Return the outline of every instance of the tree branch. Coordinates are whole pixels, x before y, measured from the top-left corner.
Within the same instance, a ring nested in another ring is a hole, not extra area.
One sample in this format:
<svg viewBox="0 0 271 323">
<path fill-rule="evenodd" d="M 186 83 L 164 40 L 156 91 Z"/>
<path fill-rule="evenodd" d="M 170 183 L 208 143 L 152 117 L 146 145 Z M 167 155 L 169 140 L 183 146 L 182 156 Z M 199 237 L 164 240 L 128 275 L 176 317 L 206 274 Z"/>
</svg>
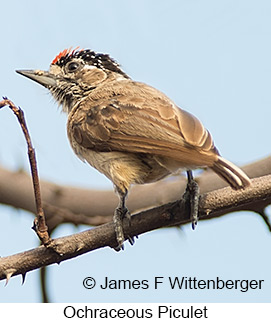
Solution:
<svg viewBox="0 0 271 323">
<path fill-rule="evenodd" d="M 41 246 L 37 248 L 11 256 L 0 258 L 0 280 L 4 279 L 8 280 L 11 276 L 20 275 L 24 277 L 26 273 L 32 270 L 55 263 L 59 263 L 65 260 L 73 258 L 90 251 L 108 246 L 112 247 L 116 247 L 114 224 L 111 222 L 80 233 L 52 240 L 52 249 Z M 221 216 L 234 211 L 262 209 L 271 203 L 271 175 L 269 175 L 252 180 L 252 186 L 242 191 L 234 191 L 228 187 L 201 195 L 199 216 L 200 220 L 206 220 Z M 153 230 L 164 227 L 182 225 L 190 222 L 188 209 L 183 200 L 180 200 L 145 211 L 139 213 L 132 216 L 131 227 L 125 220 L 124 227 L 125 236 L 135 236 Z"/>
<path fill-rule="evenodd" d="M 38 235 L 45 246 L 34 249 L 16 255 L 0 258 L 0 279 L 4 279 L 8 282 L 11 276 L 22 275 L 24 282 L 25 274 L 29 271 L 76 257 L 84 253 L 107 246 L 116 247 L 115 230 L 112 222 L 84 232 L 61 238 L 50 240 L 47 230 L 42 205 L 40 188 L 35 155 L 22 110 L 5 97 L 0 103 L 0 108 L 8 105 L 16 115 L 23 131 L 27 144 L 36 204 L 37 216 L 35 223 Z M 130 227 L 125 219 L 124 228 L 126 236 L 132 237 L 158 228 L 179 225 L 190 222 L 188 206 L 183 199 L 173 202 L 171 201 L 179 198 L 186 185 L 186 181 L 182 179 L 177 181 L 164 181 L 149 185 L 134 188 L 128 206 L 131 212 L 139 208 L 144 208 L 160 204 L 165 204 L 140 213 L 133 216 Z M 112 192 L 102 192 L 62 187 L 46 182 L 43 189 L 47 189 L 44 202 L 48 216 L 51 230 L 55 228 L 58 224 L 63 222 L 95 224 L 103 223 L 112 217 L 112 211 L 115 207 L 117 201 Z M 221 189 L 225 184 L 212 173 L 206 172 L 198 179 L 202 192 L 208 192 L 200 196 L 199 217 L 201 221 L 223 215 L 233 211 L 250 210 L 259 213 L 270 229 L 271 225 L 269 220 L 264 211 L 265 207 L 271 203 L 271 175 L 254 179 L 253 186 L 243 191 L 233 191 L 229 187 Z M 8 178 L 4 183 L 8 183 L 8 187 L 4 188 L 1 202 L 25 209 L 34 212 L 34 204 L 32 192 L 29 191 L 29 177 L 22 173 L 11 173 L 2 169 L 2 173 L 9 173 Z M 243 168 L 251 178 L 271 173 L 270 157 Z M 19 188 L 18 175 L 24 181 Z M 171 202 L 166 205 L 164 201 Z M 104 200 L 108 201 L 106 206 Z M 208 191 L 218 189 L 212 192 Z"/>
<path fill-rule="evenodd" d="M 48 233 L 48 228 L 46 224 L 45 216 L 43 211 L 41 198 L 40 187 L 35 151 L 33 147 L 23 111 L 20 107 L 16 107 L 13 102 L 5 97 L 0 102 L 0 109 L 7 106 L 11 109 L 16 116 L 23 132 L 27 145 L 28 150 L 28 154 L 31 171 L 35 200 L 36 210 L 37 215 L 34 221 L 34 229 L 42 243 L 45 245 L 49 244 L 51 240 Z"/>
<path fill-rule="evenodd" d="M 117 204 L 118 200 L 113 190 L 107 191 L 90 190 L 66 186 L 62 186 L 41 180 L 41 189 L 43 200 L 43 205 L 48 226 L 51 230 L 61 223 L 86 224 L 95 226 L 109 222 L 112 218 L 113 211 Z M 181 197 L 186 186 L 186 179 L 181 176 L 174 176 L 176 177 L 150 184 L 133 186 L 129 194 L 127 205 L 131 213 L 144 209 L 160 205 L 177 200 Z M 30 177 L 25 173 L 21 171 L 17 172 L 13 172 L 0 168 L 0 203 L 9 205 L 35 213 L 35 206 Z M 197 179 L 199 183 L 201 193 L 205 193 L 223 187 L 227 184 L 212 172 L 206 171 Z M 241 168 L 252 178 L 258 177 L 271 174 L 271 156 L 243 167 Z M 103 201 L 107 201 L 106 205 Z"/>
</svg>

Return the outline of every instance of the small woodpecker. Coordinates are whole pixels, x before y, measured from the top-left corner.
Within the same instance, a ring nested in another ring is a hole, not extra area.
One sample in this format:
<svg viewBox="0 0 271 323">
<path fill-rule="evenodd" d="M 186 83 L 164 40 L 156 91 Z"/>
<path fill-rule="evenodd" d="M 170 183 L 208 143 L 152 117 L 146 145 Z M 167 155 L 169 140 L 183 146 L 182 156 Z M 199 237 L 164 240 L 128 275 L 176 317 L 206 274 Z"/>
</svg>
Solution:
<svg viewBox="0 0 271 323">
<path fill-rule="evenodd" d="M 37 82 L 47 88 L 62 108 L 68 115 L 67 130 L 69 141 L 74 151 L 81 159 L 86 161 L 112 181 L 119 196 L 119 204 L 115 210 L 113 218 L 118 246 L 117 250 L 122 249 L 125 238 L 123 230 L 123 217 L 130 219 L 130 214 L 125 205 L 126 196 L 131 184 L 143 184 L 157 181 L 179 170 L 187 170 L 188 182 L 185 197 L 189 196 L 192 227 L 196 226 L 198 214 L 199 188 L 192 175 L 192 169 L 204 167 L 209 167 L 229 184 L 234 190 L 243 189 L 250 185 L 250 180 L 244 172 L 232 163 L 221 157 L 210 134 L 196 117 L 180 108 L 169 98 L 158 90 L 146 84 L 132 80 L 109 55 L 97 53 L 88 49 L 76 50 L 66 49 L 59 53 L 51 63 L 49 71 L 35 70 L 18 70 L 17 72 Z M 128 237 L 132 244 L 134 237 Z"/>
</svg>

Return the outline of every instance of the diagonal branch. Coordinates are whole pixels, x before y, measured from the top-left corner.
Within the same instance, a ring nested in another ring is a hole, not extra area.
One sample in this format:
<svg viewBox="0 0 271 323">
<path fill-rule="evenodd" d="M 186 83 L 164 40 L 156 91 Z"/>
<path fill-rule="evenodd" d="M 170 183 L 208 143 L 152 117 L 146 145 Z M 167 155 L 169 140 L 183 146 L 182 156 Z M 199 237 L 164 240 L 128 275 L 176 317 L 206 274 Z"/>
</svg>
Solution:
<svg viewBox="0 0 271 323">
<path fill-rule="evenodd" d="M 0 279 L 8 279 L 12 276 L 19 275 L 25 276 L 26 273 L 35 269 L 55 263 L 59 263 L 65 260 L 70 259 L 91 251 L 108 246 L 112 247 L 116 246 L 114 226 L 111 222 L 83 232 L 52 240 L 52 249 L 41 246 L 37 248 L 7 257 L 0 258 Z M 271 203 L 271 175 L 269 175 L 252 180 L 252 186 L 242 191 L 233 191 L 229 187 L 220 189 L 201 195 L 200 204 L 200 220 L 206 220 L 218 217 L 234 211 L 251 210 L 263 208 Z M 160 228 L 165 227 L 182 225 L 190 222 L 188 209 L 183 200 L 173 202 L 133 215 L 130 227 L 126 221 L 124 227 L 125 234 L 131 236 L 139 235 L 146 232 Z"/>
</svg>

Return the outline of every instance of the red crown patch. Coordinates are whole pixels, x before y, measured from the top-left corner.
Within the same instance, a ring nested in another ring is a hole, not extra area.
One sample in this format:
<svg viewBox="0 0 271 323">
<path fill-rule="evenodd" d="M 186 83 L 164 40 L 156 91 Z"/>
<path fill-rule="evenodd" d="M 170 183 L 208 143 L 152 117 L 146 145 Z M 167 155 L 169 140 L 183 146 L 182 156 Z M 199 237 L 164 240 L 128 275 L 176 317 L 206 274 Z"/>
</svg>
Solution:
<svg viewBox="0 0 271 323">
<path fill-rule="evenodd" d="M 70 49 L 65 49 L 58 54 L 53 60 L 51 64 L 52 64 L 52 65 L 57 63 L 62 57 L 71 56 L 73 55 L 75 51 L 79 49 L 79 46 L 78 46 L 72 50 L 72 47 L 68 48 Z"/>
</svg>

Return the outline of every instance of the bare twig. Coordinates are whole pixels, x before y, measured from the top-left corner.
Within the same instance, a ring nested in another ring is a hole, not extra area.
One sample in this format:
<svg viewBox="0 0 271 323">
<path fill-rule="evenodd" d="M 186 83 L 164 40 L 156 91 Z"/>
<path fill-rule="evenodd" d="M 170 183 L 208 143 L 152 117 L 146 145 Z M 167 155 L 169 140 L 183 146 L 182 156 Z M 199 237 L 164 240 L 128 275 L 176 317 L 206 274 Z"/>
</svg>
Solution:
<svg viewBox="0 0 271 323">
<path fill-rule="evenodd" d="M 47 267 L 41 267 L 40 270 L 40 280 L 41 286 L 42 302 L 45 303 L 49 303 L 48 292 L 47 287 L 49 286 L 46 284 L 47 274 L 48 272 Z"/>
<path fill-rule="evenodd" d="M 11 256 L 0 258 L 0 279 L 4 279 L 8 280 L 12 276 L 23 274 L 32 270 L 55 263 L 59 263 L 65 260 L 73 258 L 90 251 L 107 246 L 115 247 L 116 243 L 114 226 L 112 222 L 93 229 L 61 238 L 55 239 L 51 243 L 54 250 L 43 246 L 21 253 Z M 243 210 L 253 210 L 260 205 L 269 205 L 271 202 L 271 175 L 252 180 L 252 186 L 242 191 L 233 191 L 228 187 L 201 195 L 199 210 L 200 220 L 207 220 L 224 215 L 231 212 Z M 163 227 L 175 226 L 188 223 L 190 222 L 188 209 L 183 200 L 180 200 L 133 215 L 131 221 L 131 227 L 126 221 L 124 224 L 124 230 L 127 237 L 130 237 Z"/>
<path fill-rule="evenodd" d="M 42 206 L 40 188 L 36 159 L 35 155 L 35 151 L 33 147 L 29 133 L 24 116 L 24 112 L 20 107 L 16 107 L 12 101 L 5 97 L 0 102 L 0 109 L 7 105 L 13 111 L 16 116 L 18 120 L 26 140 L 28 149 L 28 153 L 31 170 L 32 179 L 34 191 L 36 206 L 37 216 L 34 221 L 34 225 L 33 228 L 36 232 L 39 238 L 44 245 L 48 245 L 51 240 L 49 235 L 43 210 Z"/>
</svg>

